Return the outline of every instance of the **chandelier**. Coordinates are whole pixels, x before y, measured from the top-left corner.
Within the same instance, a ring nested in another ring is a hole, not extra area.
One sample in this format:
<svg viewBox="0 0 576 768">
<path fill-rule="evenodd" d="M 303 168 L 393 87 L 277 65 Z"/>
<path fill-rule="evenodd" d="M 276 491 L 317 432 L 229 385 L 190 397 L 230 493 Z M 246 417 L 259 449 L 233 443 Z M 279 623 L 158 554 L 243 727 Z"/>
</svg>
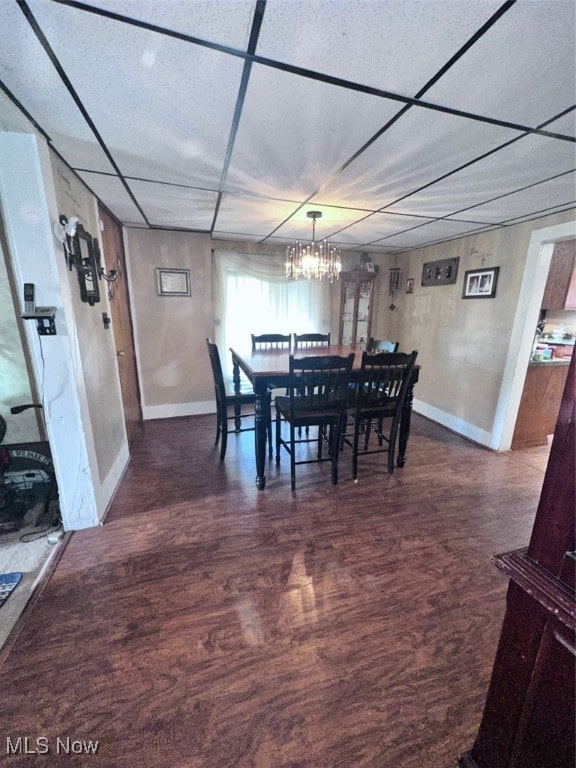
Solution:
<svg viewBox="0 0 576 768">
<path fill-rule="evenodd" d="M 299 240 L 292 244 L 287 246 L 286 255 L 286 275 L 289 280 L 295 280 L 299 278 L 303 278 L 308 280 L 326 277 L 332 282 L 339 277 L 342 266 L 340 254 L 340 247 L 331 243 L 325 239 L 316 242 L 315 235 L 316 220 L 322 216 L 322 211 L 308 211 L 306 215 L 312 219 L 312 241 L 303 241 Z"/>
</svg>

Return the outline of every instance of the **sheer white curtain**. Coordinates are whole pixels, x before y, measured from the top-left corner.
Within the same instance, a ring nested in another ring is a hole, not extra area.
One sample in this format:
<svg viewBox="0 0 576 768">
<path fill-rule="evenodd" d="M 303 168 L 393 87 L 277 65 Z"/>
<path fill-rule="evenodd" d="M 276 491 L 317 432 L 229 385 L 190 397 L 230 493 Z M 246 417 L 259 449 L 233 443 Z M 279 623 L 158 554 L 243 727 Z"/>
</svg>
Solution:
<svg viewBox="0 0 576 768">
<path fill-rule="evenodd" d="M 277 254 L 255 254 L 224 250 L 214 250 L 216 339 L 225 369 L 230 375 L 231 361 L 228 348 L 246 349 L 250 346 L 252 333 L 281 333 L 328 332 L 330 328 L 330 295 L 328 281 L 288 281 L 285 275 L 285 258 Z"/>
</svg>

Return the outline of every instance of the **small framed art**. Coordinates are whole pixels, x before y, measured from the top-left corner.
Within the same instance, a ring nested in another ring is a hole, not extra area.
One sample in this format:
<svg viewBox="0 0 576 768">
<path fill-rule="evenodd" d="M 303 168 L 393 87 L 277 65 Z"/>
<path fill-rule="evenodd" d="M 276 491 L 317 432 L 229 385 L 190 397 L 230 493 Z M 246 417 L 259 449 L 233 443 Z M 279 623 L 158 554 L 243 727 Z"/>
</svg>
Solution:
<svg viewBox="0 0 576 768">
<path fill-rule="evenodd" d="M 422 286 L 439 286 L 448 285 L 456 283 L 459 261 L 459 257 L 449 258 L 423 264 L 422 280 L 421 282 Z"/>
<path fill-rule="evenodd" d="M 190 271 L 187 269 L 156 268 L 157 278 L 157 283 L 158 295 L 163 296 L 190 296 Z"/>
<path fill-rule="evenodd" d="M 494 298 L 496 294 L 496 290 L 499 270 L 499 267 L 471 270 L 465 272 L 462 298 Z"/>
<path fill-rule="evenodd" d="M 406 282 L 406 294 L 412 294 L 414 291 L 414 285 L 415 281 L 414 278 L 408 278 Z"/>
</svg>

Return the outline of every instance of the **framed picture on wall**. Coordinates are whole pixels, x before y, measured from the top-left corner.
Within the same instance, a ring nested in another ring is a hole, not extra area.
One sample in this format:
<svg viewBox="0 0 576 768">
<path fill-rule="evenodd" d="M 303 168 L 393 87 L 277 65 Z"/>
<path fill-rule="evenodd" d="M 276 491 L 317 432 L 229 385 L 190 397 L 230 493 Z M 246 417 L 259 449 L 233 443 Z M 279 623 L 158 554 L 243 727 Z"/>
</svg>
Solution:
<svg viewBox="0 0 576 768">
<path fill-rule="evenodd" d="M 496 294 L 496 289 L 499 271 L 499 267 L 465 271 L 462 298 L 494 298 Z"/>
<path fill-rule="evenodd" d="M 459 257 L 454 257 L 426 263 L 423 266 L 421 286 L 442 286 L 455 284 L 457 279 Z"/>
<path fill-rule="evenodd" d="M 163 296 L 190 296 L 190 271 L 187 269 L 156 268 L 157 278 L 157 283 L 158 295 Z"/>
<path fill-rule="evenodd" d="M 415 281 L 414 278 L 408 278 L 406 282 L 406 293 L 411 295 L 414 291 L 414 285 Z"/>
</svg>

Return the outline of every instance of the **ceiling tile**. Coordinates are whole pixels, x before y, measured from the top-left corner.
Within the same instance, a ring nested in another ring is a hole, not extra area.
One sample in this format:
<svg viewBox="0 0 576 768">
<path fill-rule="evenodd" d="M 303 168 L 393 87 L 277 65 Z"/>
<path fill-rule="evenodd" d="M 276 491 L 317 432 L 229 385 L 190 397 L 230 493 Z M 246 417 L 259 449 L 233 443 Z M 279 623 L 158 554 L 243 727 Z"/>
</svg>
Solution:
<svg viewBox="0 0 576 768">
<path fill-rule="evenodd" d="M 250 196 L 223 194 L 219 209 L 215 229 L 215 236 L 231 235 L 250 235 L 255 240 L 261 240 L 265 238 L 274 230 L 281 225 L 286 218 L 292 215 L 296 207 L 294 203 L 280 200 L 274 200 Z"/>
<path fill-rule="evenodd" d="M 106 206 L 116 217 L 119 221 L 125 224 L 142 224 L 146 226 L 146 222 L 119 179 L 117 177 L 87 172 L 80 172 L 78 174 L 93 192 Z"/>
<path fill-rule="evenodd" d="M 472 208 L 451 217 L 453 219 L 463 219 L 488 223 L 504 222 L 528 212 L 538 213 L 542 207 L 542 201 L 546 200 L 546 206 L 555 207 L 572 204 L 576 198 L 575 172 L 571 172 L 562 176 L 505 196 Z"/>
<path fill-rule="evenodd" d="M 552 122 L 545 126 L 545 130 L 556 133 L 569 136 L 576 137 L 576 110 L 575 108 L 561 118 Z M 576 99 L 576 93 L 575 96 L 575 101 Z"/>
<path fill-rule="evenodd" d="M 312 236 L 312 229 L 313 219 L 306 214 L 312 211 L 317 211 L 322 214 L 316 221 L 316 239 L 329 238 L 338 240 L 340 230 L 367 216 L 367 212 L 360 210 L 306 204 L 294 213 L 294 215 L 277 230 L 273 235 L 291 239 L 301 239 L 310 240 Z"/>
<path fill-rule="evenodd" d="M 425 224 L 433 220 L 416 216 L 397 215 L 386 213 L 375 213 L 339 232 L 330 233 L 329 237 L 342 243 L 365 245 L 378 241 L 393 234 Z"/>
<path fill-rule="evenodd" d="M 506 221 L 506 225 L 514 225 L 528 220 L 532 221 L 544 216 L 548 216 L 569 211 L 576 211 L 576 202 L 571 204 L 548 208 L 544 211 L 536 215 L 533 213 L 520 216 Z"/>
<path fill-rule="evenodd" d="M 0 131 L 23 133 L 29 133 L 33 130 L 30 121 L 26 118 L 24 114 L 12 101 L 4 92 L 0 90 Z"/>
<path fill-rule="evenodd" d="M 151 226 L 159 226 L 190 229 L 197 229 L 209 231 L 211 227 L 218 193 L 162 184 L 131 180 L 127 183 L 144 212 Z"/>
<path fill-rule="evenodd" d="M 89 3 L 94 7 L 104 9 L 117 14 L 216 43 L 244 50 L 247 48 L 256 0 L 190 0 L 168 0 L 148 2 L 131 0 L 99 0 Z"/>
<path fill-rule="evenodd" d="M 468 216 L 467 209 L 483 202 L 574 168 L 574 143 L 530 135 L 437 183 L 393 205 L 388 210 L 397 212 L 412 213 L 441 217 L 461 212 Z M 542 206 L 547 205 L 543 197 Z"/>
<path fill-rule="evenodd" d="M 576 5 L 573 0 L 534 0 L 530 2 L 517 2 L 503 16 L 426 94 L 427 99 L 478 114 L 488 115 L 534 127 L 572 105 L 576 91 L 576 61 L 574 53 L 574 41 Z M 529 98 L 525 90 L 529 86 Z"/>
<path fill-rule="evenodd" d="M 123 174 L 161 181 L 174 181 L 199 186 L 217 185 L 220 178 L 242 67 L 241 60 L 156 34 L 126 26 L 91 14 L 80 14 L 70 7 L 30 0 L 50 42 L 63 66 L 71 75 L 72 83 Z M 67 36 L 61 34 L 61 29 L 67 29 Z"/>
<path fill-rule="evenodd" d="M 104 172 L 110 172 L 114 169 L 97 143 L 92 133 L 74 102 L 16 3 L 1 1 L 0 45 L 0 78 L 32 117 L 50 137 L 55 147 L 71 166 L 83 167 L 89 157 L 90 168 Z"/>
<path fill-rule="evenodd" d="M 257 50 L 257 54 L 312 70 L 413 97 L 445 63 L 499 7 L 501 0 L 477 0 L 473 3 L 455 2 L 451 0 L 376 0 L 292 0 L 267 4 Z"/>
<path fill-rule="evenodd" d="M 325 185 L 314 199 L 324 204 L 360 206 L 374 210 L 388 205 L 404 195 L 432 181 L 470 161 L 479 155 L 519 135 L 516 131 L 421 108 L 412 108 L 404 115 L 333 181 Z"/>
<path fill-rule="evenodd" d="M 239 192 L 251 191 L 266 197 L 277 196 L 280 189 L 286 199 L 303 199 L 310 195 L 398 111 L 398 104 L 265 67 L 254 65 L 252 69 L 243 111 L 225 186 L 227 190 Z"/>
<path fill-rule="evenodd" d="M 388 237 L 383 243 L 389 246 L 397 246 L 414 248 L 455 237 L 459 237 L 488 228 L 467 222 L 460 222 L 449 220 L 437 220 L 411 230 Z"/>
<path fill-rule="evenodd" d="M 429 108 L 435 104 L 522 124 L 546 121 L 576 102 L 574 0 L 519 0 L 504 11 L 493 27 L 478 35 L 503 0 L 293 0 L 268 1 L 245 95 L 241 87 L 245 59 L 235 49 L 247 47 L 257 0 L 87 0 L 101 10 L 132 17 L 134 24 L 102 17 L 67 2 L 0 0 L 0 78 L 51 139 L 51 144 L 120 219 L 131 226 L 154 226 L 209 230 L 222 182 L 226 186 L 213 234 L 220 238 L 277 243 L 311 236 L 310 208 L 324 211 L 316 233 L 341 242 L 343 248 L 390 253 L 452 238 L 498 221 L 507 224 L 570 207 L 569 178 L 550 179 L 576 167 L 575 144 L 536 136 L 522 137 L 513 129 Z M 112 157 L 111 163 L 23 15 L 28 4 Z M 466 42 L 474 43 L 423 97 L 430 105 L 404 108 L 404 101 L 381 97 L 382 91 L 414 97 Z M 0 94 L 0 125 L 6 130 L 34 130 Z M 548 131 L 576 137 L 576 110 L 545 126 Z M 139 27 L 140 23 L 157 25 L 223 47 L 222 51 Z M 138 202 L 133 201 L 115 173 L 123 172 Z M 228 159 L 229 140 L 236 139 Z"/>
</svg>

